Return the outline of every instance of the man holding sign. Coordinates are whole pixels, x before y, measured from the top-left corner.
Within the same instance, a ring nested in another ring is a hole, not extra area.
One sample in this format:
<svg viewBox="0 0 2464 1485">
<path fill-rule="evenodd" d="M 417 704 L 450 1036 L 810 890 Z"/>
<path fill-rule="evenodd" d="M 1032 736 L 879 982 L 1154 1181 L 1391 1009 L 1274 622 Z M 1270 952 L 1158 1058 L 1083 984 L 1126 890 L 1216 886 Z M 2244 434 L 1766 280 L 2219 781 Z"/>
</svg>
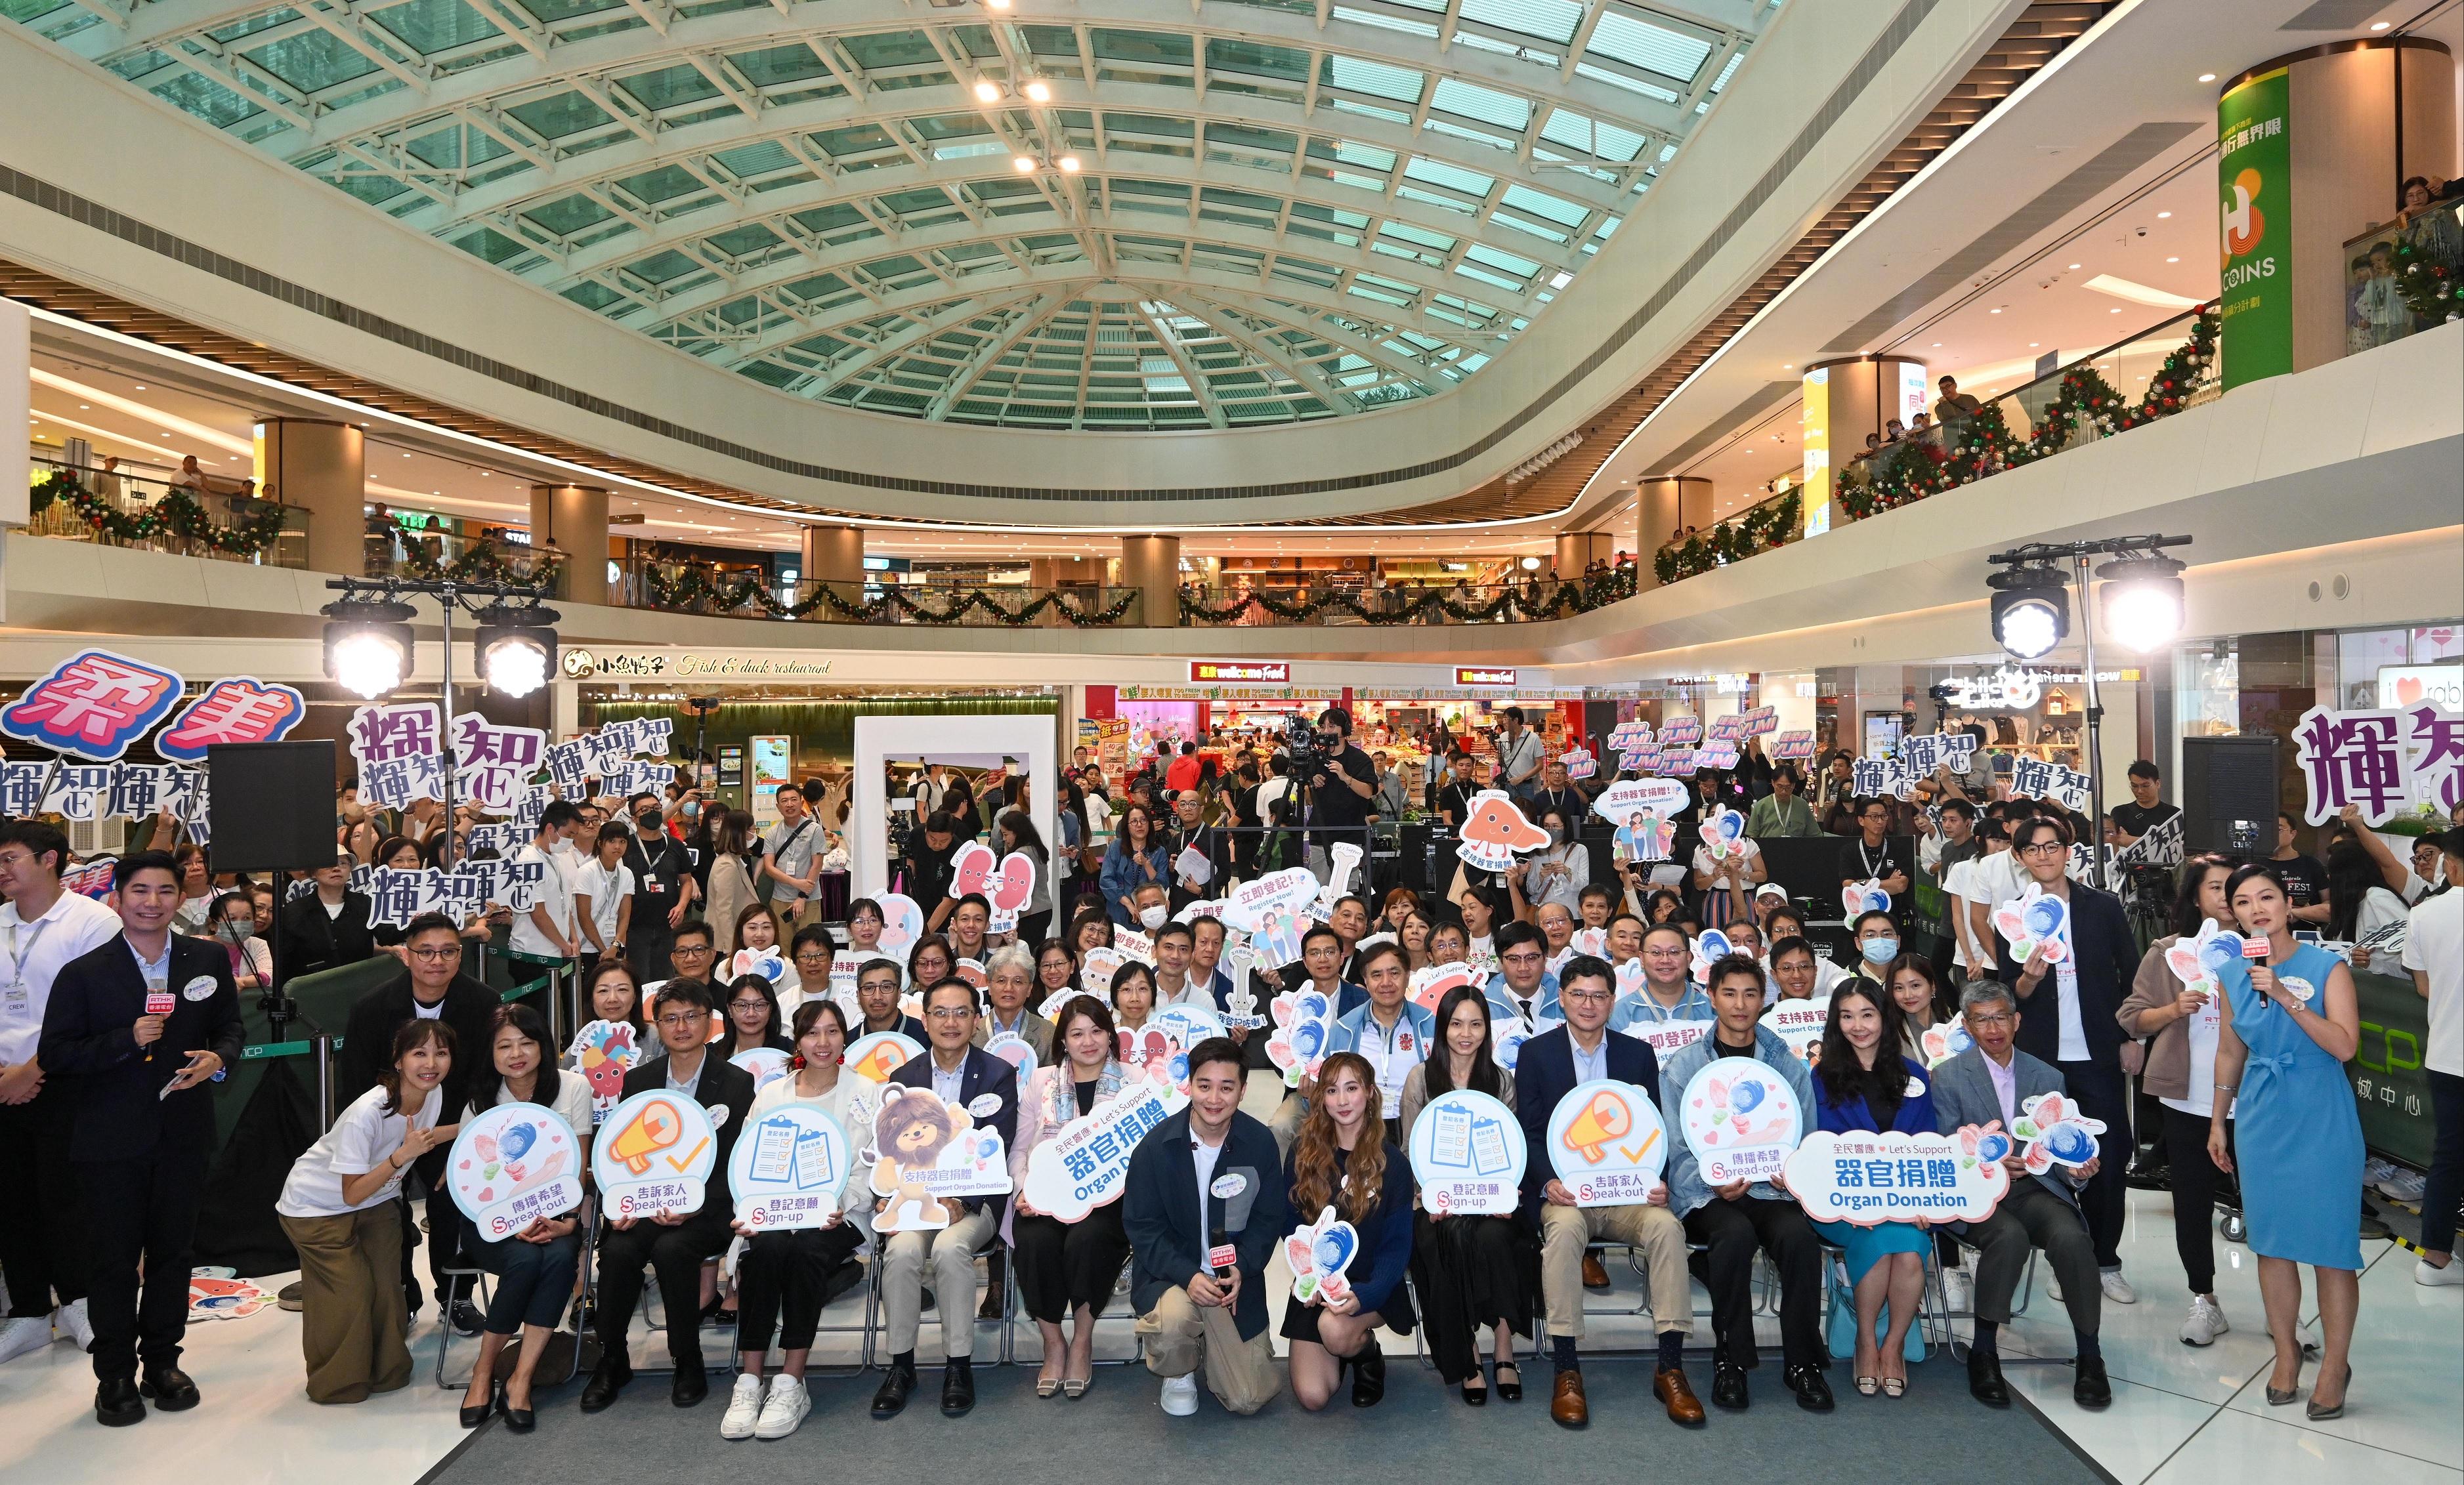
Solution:
<svg viewBox="0 0 2464 1485">
<path fill-rule="evenodd" d="M 1556 1376 L 1550 1413 L 1561 1426 L 1582 1427 L 1589 1415 L 1576 1350 L 1583 1327 L 1581 1265 L 1585 1245 L 1595 1238 L 1630 1244 L 1643 1255 L 1660 1348 L 1654 1388 L 1673 1422 L 1699 1426 L 1705 1416 L 1682 1369 L 1682 1347 L 1691 1328 L 1692 1305 L 1684 1229 L 1670 1210 L 1667 1185 L 1655 1182 L 1645 1202 L 1625 1205 L 1578 1207 L 1576 1192 L 1552 1173 L 1551 1160 L 1534 1157 L 1524 1177 L 1524 1210 L 1542 1235 L 1542 1293 Z M 1609 1033 L 1615 973 L 1604 959 L 1577 953 L 1560 971 L 1560 1001 L 1566 1023 L 1524 1043 L 1517 1060 L 1517 1115 L 1531 1151 L 1550 1151 L 1549 1127 L 1560 1102 L 1578 1086 L 1605 1080 L 1630 1085 L 1656 1103 L 1661 1098 L 1656 1054 L 1640 1039 Z"/>
<path fill-rule="evenodd" d="M 169 854 L 156 851 L 121 857 L 112 874 L 122 926 L 120 935 L 60 968 L 45 1009 L 37 1056 L 47 1078 L 61 1078 L 70 1093 L 73 1125 L 68 1152 L 90 1216 L 93 1264 L 89 1296 L 99 1421 L 110 1426 L 143 1421 L 147 1396 L 161 1411 L 196 1407 L 199 1391 L 178 1365 L 187 1318 L 191 1242 L 213 1131 L 213 1100 L 206 1084 L 239 1058 L 243 1028 L 228 954 L 209 941 L 171 934 L 171 920 L 185 894 Z"/>
</svg>

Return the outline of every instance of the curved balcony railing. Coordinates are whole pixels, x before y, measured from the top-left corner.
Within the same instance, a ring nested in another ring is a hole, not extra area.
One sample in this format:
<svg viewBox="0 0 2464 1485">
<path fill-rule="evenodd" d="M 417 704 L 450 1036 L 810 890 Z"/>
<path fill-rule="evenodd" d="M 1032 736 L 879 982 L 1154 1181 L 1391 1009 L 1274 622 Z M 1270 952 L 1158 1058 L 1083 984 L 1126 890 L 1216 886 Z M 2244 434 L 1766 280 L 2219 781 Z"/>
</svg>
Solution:
<svg viewBox="0 0 2464 1485">
<path fill-rule="evenodd" d="M 211 479 L 184 484 L 88 467 L 75 467 L 38 456 L 31 459 L 29 533 L 36 535 L 254 564 L 304 569 L 308 564 L 309 513 L 303 509 L 219 490 Z"/>
<path fill-rule="evenodd" d="M 1381 587 L 1345 588 L 1296 581 L 1278 583 L 1269 577 L 1240 587 L 1184 586 L 1179 597 L 1180 617 L 1185 623 L 1209 626 L 1342 625 L 1444 625 L 1545 621 L 1588 612 L 1635 595 L 1636 574 L 1631 563 L 1573 579 L 1532 579 L 1500 584 L 1390 582 Z"/>
<path fill-rule="evenodd" d="M 918 624 L 938 626 L 1085 627 L 1136 626 L 1141 621 L 1140 589 L 1080 584 L 1046 587 L 990 585 L 961 587 L 831 582 L 778 583 L 759 569 L 733 569 L 696 560 L 665 560 L 636 557 L 625 566 L 616 601 L 627 605 L 676 612 L 825 622 Z"/>
</svg>

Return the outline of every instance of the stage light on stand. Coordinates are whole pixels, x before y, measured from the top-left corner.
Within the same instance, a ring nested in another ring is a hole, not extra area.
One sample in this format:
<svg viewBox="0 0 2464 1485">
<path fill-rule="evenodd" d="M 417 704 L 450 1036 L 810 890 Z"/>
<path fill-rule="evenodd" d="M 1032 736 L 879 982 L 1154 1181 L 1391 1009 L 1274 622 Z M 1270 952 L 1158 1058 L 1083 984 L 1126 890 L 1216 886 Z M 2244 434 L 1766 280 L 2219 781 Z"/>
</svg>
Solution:
<svg viewBox="0 0 2464 1485">
<path fill-rule="evenodd" d="M 2187 564 L 2158 554 L 2108 562 L 2096 570 L 2101 580 L 2101 615 L 2107 634 L 2127 647 L 2145 654 L 2167 644 L 2183 631 L 2186 614 L 2186 588 L 2179 575 Z"/>
<path fill-rule="evenodd" d="M 554 676 L 558 640 L 552 625 L 561 617 L 555 611 L 533 604 L 516 605 L 498 601 L 480 609 L 475 616 L 479 624 L 473 641 L 480 677 L 494 691 L 518 698 L 536 692 Z"/>
<path fill-rule="evenodd" d="M 1987 583 L 1994 590 L 1991 601 L 1991 627 L 1996 641 L 2007 653 L 2020 660 L 2035 660 L 2052 651 L 2068 634 L 2070 617 L 2065 575 L 2052 568 L 2025 566 L 1992 574 Z"/>
<path fill-rule="evenodd" d="M 416 613 L 408 604 L 375 599 L 345 598 L 324 606 L 323 654 L 325 674 L 347 690 L 371 701 L 399 688 L 410 670 L 413 642 L 409 622 Z"/>
</svg>

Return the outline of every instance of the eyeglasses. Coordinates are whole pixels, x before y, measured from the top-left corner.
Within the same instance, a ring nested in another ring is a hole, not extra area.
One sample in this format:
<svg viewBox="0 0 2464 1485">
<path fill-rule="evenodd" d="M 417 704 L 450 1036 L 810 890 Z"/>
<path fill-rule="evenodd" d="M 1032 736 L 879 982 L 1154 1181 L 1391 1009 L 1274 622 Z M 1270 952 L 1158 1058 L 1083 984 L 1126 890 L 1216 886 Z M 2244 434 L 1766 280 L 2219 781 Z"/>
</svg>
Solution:
<svg viewBox="0 0 2464 1485">
<path fill-rule="evenodd" d="M 928 1016 L 934 1019 L 947 1021 L 971 1017 L 976 1014 L 972 1008 L 958 1007 L 935 1007 L 926 1013 Z"/>
<path fill-rule="evenodd" d="M 1574 991 L 1561 991 L 1561 1000 L 1582 1001 L 1587 1003 L 1612 1000 L 1614 996 L 1611 992 L 1603 990 L 1578 990 Z"/>
<path fill-rule="evenodd" d="M 698 1011 L 659 1015 L 656 1022 L 661 1028 L 685 1029 L 706 1023 L 706 1015 Z"/>
<path fill-rule="evenodd" d="M 462 954 L 461 945 L 457 944 L 442 947 L 415 948 L 408 950 L 411 956 L 422 961 L 433 963 L 458 959 Z"/>
<path fill-rule="evenodd" d="M 767 1002 L 757 998 L 746 998 L 730 1001 L 730 1009 L 737 1011 L 767 1010 Z"/>
<path fill-rule="evenodd" d="M 2006 1013 L 1980 1013 L 1972 1012 L 1968 1014 L 1966 1018 L 1974 1026 L 1983 1027 L 2007 1026 L 2013 1021 L 2012 1015 Z"/>
<path fill-rule="evenodd" d="M 674 956 L 689 958 L 706 956 L 713 952 L 711 946 L 704 944 L 676 945 L 671 951 Z"/>
<path fill-rule="evenodd" d="M 2019 849 L 2022 856 L 2042 857 L 2067 853 L 2067 848 L 2057 840 L 2035 841 Z"/>
</svg>

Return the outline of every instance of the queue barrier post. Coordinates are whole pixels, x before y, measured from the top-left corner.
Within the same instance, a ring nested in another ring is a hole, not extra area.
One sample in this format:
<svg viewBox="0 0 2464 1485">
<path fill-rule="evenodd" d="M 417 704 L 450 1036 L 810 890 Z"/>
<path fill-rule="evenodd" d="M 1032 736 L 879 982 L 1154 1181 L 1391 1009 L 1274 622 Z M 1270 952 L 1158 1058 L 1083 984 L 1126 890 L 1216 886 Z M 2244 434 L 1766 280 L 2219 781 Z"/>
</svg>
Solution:
<svg viewBox="0 0 2464 1485">
<path fill-rule="evenodd" d="M 311 1040 L 316 1066 L 317 1096 L 320 1133 L 331 1130 L 336 1119 L 334 1052 L 338 1040 L 330 1035 L 320 1031 Z"/>
</svg>

